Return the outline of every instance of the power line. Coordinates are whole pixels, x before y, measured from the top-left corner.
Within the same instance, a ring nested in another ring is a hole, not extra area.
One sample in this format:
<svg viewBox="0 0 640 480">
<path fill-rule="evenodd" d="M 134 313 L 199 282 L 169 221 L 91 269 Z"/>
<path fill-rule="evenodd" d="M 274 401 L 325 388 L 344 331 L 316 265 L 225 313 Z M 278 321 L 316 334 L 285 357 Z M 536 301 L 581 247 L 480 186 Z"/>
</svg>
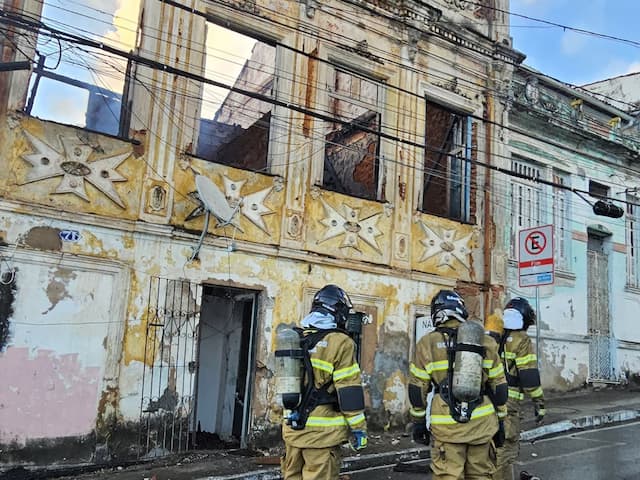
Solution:
<svg viewBox="0 0 640 480">
<path fill-rule="evenodd" d="M 115 48 L 85 38 L 59 31 L 45 25 L 41 28 L 49 31 L 53 35 L 58 35 L 68 41 L 74 41 L 83 45 L 107 51 L 115 55 L 120 56 L 147 66 L 153 69 L 189 78 L 200 82 L 212 84 L 262 101 L 300 112 L 315 118 L 348 126 L 352 125 L 352 122 L 339 119 L 289 103 L 280 101 L 259 93 L 249 91 L 221 83 L 190 72 L 185 71 L 132 53 L 124 52 Z M 514 176 L 578 193 L 588 194 L 590 192 L 573 188 L 547 181 L 518 174 L 507 169 L 493 165 L 489 165 L 476 160 L 462 159 L 467 162 L 510 176 Z M 423 149 L 424 145 L 397 137 L 386 133 L 370 129 L 363 126 L 358 126 L 359 130 L 377 135 L 382 138 L 394 141 L 418 148 Z M 13 19 L 9 18 L 8 23 L 22 28 L 26 27 L 34 28 L 32 23 L 23 19 Z M 607 199 L 629 204 L 636 205 L 632 202 L 624 201 L 607 197 Z M 0 17 L 8 17 L 4 12 L 0 10 Z M 384 161 L 393 161 L 388 158 Z M 449 152 L 438 152 L 447 154 Z"/>
</svg>

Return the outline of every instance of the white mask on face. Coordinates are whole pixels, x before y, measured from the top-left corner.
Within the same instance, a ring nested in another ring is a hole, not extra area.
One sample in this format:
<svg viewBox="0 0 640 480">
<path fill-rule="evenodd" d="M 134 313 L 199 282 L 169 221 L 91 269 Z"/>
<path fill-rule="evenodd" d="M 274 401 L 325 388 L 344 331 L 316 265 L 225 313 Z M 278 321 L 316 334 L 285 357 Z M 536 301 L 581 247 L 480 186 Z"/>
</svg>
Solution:
<svg viewBox="0 0 640 480">
<path fill-rule="evenodd" d="M 509 309 L 504 310 L 503 316 L 504 328 L 511 330 L 518 330 L 523 328 L 523 316 L 518 310 L 509 308 Z"/>
</svg>

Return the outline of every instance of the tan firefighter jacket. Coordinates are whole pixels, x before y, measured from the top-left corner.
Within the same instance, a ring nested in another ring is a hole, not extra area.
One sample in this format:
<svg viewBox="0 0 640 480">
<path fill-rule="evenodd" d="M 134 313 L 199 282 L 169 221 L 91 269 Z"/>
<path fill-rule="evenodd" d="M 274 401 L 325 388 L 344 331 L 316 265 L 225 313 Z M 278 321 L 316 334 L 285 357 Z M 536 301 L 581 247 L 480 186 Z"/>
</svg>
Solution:
<svg viewBox="0 0 640 480">
<path fill-rule="evenodd" d="M 355 343 L 346 333 L 332 332 L 323 337 L 310 352 L 316 388 L 324 385 L 327 381 L 333 380 L 328 393 L 337 392 L 339 407 L 328 405 L 318 405 L 311 413 L 303 430 L 294 430 L 285 423 L 283 427 L 283 439 L 290 445 L 300 448 L 321 448 L 341 445 L 349 440 L 351 430 L 366 430 L 366 421 L 364 411 L 364 400 L 360 368 L 355 357 Z M 305 335 L 318 330 L 315 329 L 304 330 Z"/>
<path fill-rule="evenodd" d="M 537 358 L 531 340 L 526 331 L 520 330 L 508 330 L 503 334 L 504 342 L 503 350 L 501 355 L 504 361 L 505 368 L 509 390 L 509 400 L 519 402 L 524 399 L 526 393 L 538 407 L 543 408 L 544 404 L 544 398 L 540 380 L 540 376 L 537 364 Z"/>
<path fill-rule="evenodd" d="M 506 418 L 506 382 L 503 365 L 498 355 L 498 344 L 486 334 L 483 339 L 485 354 L 483 361 L 482 383 L 485 389 L 490 388 L 492 393 L 497 393 L 495 407 L 487 394 L 482 395 L 482 401 L 472 412 L 470 421 L 466 423 L 457 423 L 451 415 L 449 406 L 439 393 L 435 393 L 432 401 L 430 413 L 430 430 L 433 436 L 442 442 L 455 443 L 480 444 L 490 441 L 498 429 L 498 418 Z M 439 390 L 438 385 L 446 385 L 449 365 L 447 353 L 447 335 L 436 330 L 421 338 L 416 347 L 415 359 L 410 366 L 409 395 L 412 406 L 410 414 L 414 422 L 425 421 L 426 411 L 426 395 L 431 389 Z M 461 322 L 450 318 L 441 327 L 457 328 Z"/>
</svg>

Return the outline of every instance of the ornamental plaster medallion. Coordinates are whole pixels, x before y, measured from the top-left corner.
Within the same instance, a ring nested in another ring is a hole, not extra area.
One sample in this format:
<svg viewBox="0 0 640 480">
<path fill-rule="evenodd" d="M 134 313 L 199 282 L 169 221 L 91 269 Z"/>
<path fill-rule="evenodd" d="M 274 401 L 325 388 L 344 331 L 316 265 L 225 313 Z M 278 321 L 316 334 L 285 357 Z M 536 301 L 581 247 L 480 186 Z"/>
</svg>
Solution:
<svg viewBox="0 0 640 480">
<path fill-rule="evenodd" d="M 275 213 L 264 205 L 266 198 L 273 189 L 273 187 L 269 187 L 265 189 L 243 195 L 242 190 L 246 180 L 234 181 L 224 175 L 222 177 L 225 197 L 230 207 L 237 210 L 230 223 L 243 232 L 244 232 L 240 225 L 240 215 L 244 216 L 257 227 L 269 235 L 271 234 L 263 218 L 263 216 Z M 185 221 L 189 221 L 202 215 L 205 213 L 205 208 L 197 192 L 189 192 L 189 197 L 196 201 L 199 205 L 186 217 Z"/>
<path fill-rule="evenodd" d="M 446 0 L 447 4 L 454 7 L 458 9 L 464 10 L 468 8 L 470 2 L 467 0 Z"/>
<path fill-rule="evenodd" d="M 343 235 L 344 237 L 340 248 L 351 247 L 360 252 L 359 243 L 360 239 L 380 254 L 382 253 L 376 239 L 379 236 L 383 234 L 376 226 L 382 212 L 377 213 L 364 219 L 359 219 L 360 210 L 343 204 L 344 215 L 342 215 L 325 201 L 320 199 L 325 211 L 325 218 L 319 222 L 327 228 L 322 238 L 316 243 L 321 243 L 327 240 Z"/>
<path fill-rule="evenodd" d="M 445 266 L 452 268 L 455 258 L 468 269 L 470 268 L 469 249 L 468 244 L 474 233 L 471 233 L 464 237 L 456 239 L 457 233 L 455 229 L 451 230 L 444 230 L 442 235 L 439 235 L 422 221 L 419 221 L 420 225 L 425 233 L 425 238 L 420 241 L 426 248 L 419 262 L 423 262 L 435 256 L 439 256 L 438 267 Z"/>
<path fill-rule="evenodd" d="M 130 152 L 105 157 L 89 161 L 94 153 L 94 148 L 75 137 L 67 137 L 59 136 L 59 149 L 55 148 L 25 130 L 24 135 L 36 152 L 20 156 L 32 166 L 23 184 L 31 183 L 55 177 L 62 176 L 62 179 L 53 194 L 72 193 L 86 201 L 90 201 L 85 188 L 85 180 L 91 184 L 120 207 L 125 208 L 124 204 L 114 187 L 113 183 L 128 180 L 117 172 L 116 168 L 130 156 Z"/>
</svg>

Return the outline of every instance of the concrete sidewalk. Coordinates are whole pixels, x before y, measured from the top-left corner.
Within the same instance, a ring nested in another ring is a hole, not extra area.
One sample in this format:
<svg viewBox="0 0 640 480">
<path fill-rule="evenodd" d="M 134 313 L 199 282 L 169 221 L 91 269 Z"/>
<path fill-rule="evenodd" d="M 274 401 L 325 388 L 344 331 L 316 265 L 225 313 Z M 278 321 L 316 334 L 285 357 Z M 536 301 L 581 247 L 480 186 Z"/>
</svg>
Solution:
<svg viewBox="0 0 640 480">
<path fill-rule="evenodd" d="M 243 451 L 222 451 L 194 452 L 141 465 L 103 469 L 92 473 L 62 477 L 86 480 L 236 480 L 244 479 L 259 480 L 274 480 L 280 478 L 278 461 L 275 450 L 260 456 Z M 546 405 L 547 414 L 543 425 L 536 426 L 533 420 L 533 405 L 526 402 L 522 437 L 523 441 L 531 441 L 566 431 L 598 427 L 602 425 L 640 419 L 640 396 L 638 391 L 606 388 L 602 390 L 592 390 L 560 395 L 548 395 Z M 395 464 L 429 457 L 428 449 L 412 442 L 409 434 L 400 432 L 370 432 L 369 447 L 361 454 L 355 455 L 346 449 L 343 469 L 344 473 L 369 467 Z M 52 478 L 47 476 L 23 472 L 27 474 L 13 478 Z"/>
</svg>

